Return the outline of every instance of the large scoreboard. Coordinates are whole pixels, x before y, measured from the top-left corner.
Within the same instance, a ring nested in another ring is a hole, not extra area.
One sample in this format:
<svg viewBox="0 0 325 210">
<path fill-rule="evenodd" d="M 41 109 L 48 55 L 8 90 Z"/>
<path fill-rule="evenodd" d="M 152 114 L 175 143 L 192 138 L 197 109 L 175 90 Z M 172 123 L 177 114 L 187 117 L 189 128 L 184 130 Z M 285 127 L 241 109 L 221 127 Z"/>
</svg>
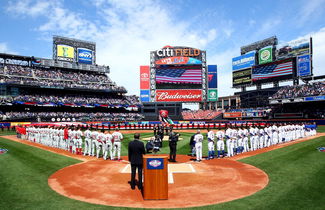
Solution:
<svg viewBox="0 0 325 210">
<path fill-rule="evenodd" d="M 240 87 L 287 80 L 291 80 L 298 77 L 303 77 L 312 75 L 312 38 L 307 38 L 299 39 L 286 43 L 278 44 L 277 36 L 276 38 L 275 36 L 241 47 L 241 55 L 233 58 L 232 60 L 233 82 L 233 87 Z"/>
<path fill-rule="evenodd" d="M 96 64 L 96 43 L 88 41 L 74 39 L 66 37 L 57 36 L 53 36 L 53 58 L 54 60 L 63 61 L 81 64 L 85 64 L 92 65 Z"/>
<path fill-rule="evenodd" d="M 150 66 L 140 66 L 140 95 L 142 102 L 192 102 L 217 101 L 217 66 L 215 65 L 207 66 L 206 59 L 206 52 L 195 48 L 180 46 L 166 46 L 158 50 L 150 52 Z"/>
</svg>

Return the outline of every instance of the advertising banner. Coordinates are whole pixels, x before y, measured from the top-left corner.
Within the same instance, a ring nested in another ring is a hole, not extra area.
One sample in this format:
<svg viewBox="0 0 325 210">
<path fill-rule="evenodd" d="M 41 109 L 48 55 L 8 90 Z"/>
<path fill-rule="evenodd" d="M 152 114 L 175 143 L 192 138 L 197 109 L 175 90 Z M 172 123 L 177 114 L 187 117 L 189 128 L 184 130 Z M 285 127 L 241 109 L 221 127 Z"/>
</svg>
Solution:
<svg viewBox="0 0 325 210">
<path fill-rule="evenodd" d="M 238 118 L 242 117 L 242 112 L 225 112 L 224 114 L 223 112 L 223 117 L 226 118 Z"/>
<path fill-rule="evenodd" d="M 70 46 L 66 45 L 57 45 L 57 58 L 58 60 L 69 61 L 74 61 L 74 48 Z"/>
<path fill-rule="evenodd" d="M 217 65 L 208 65 L 208 88 L 217 88 Z"/>
<path fill-rule="evenodd" d="M 305 97 L 305 99 L 303 100 L 308 101 L 316 101 L 325 100 L 325 96 L 313 96 L 309 97 Z"/>
<path fill-rule="evenodd" d="M 273 61 L 272 51 L 273 47 L 274 46 L 269 46 L 264 48 L 263 47 L 260 51 L 259 49 L 259 64 L 263 64 L 268 63 Z"/>
<path fill-rule="evenodd" d="M 208 101 L 217 101 L 218 98 L 217 89 L 208 89 Z"/>
<path fill-rule="evenodd" d="M 236 57 L 232 59 L 232 67 L 233 71 L 239 70 L 241 69 L 248 68 L 254 65 L 255 65 L 255 52 L 250 52 L 243 55 Z"/>
<path fill-rule="evenodd" d="M 156 101 L 159 102 L 201 102 L 202 100 L 202 90 L 200 89 L 190 89 L 170 90 L 166 89 L 168 90 L 156 90 Z"/>
<path fill-rule="evenodd" d="M 78 48 L 77 52 L 78 58 L 78 63 L 89 64 L 93 64 L 93 52 L 91 50 L 83 48 Z"/>
<path fill-rule="evenodd" d="M 264 79 L 268 79 L 276 77 L 284 76 L 285 75 L 289 75 L 293 73 L 293 64 L 292 60 L 285 60 L 287 61 L 279 62 L 275 62 L 271 64 L 263 65 L 254 67 L 252 70 L 252 81 L 262 80 Z"/>
<path fill-rule="evenodd" d="M 154 62 L 158 65 L 177 64 L 202 64 L 202 61 L 195 58 L 187 57 L 182 57 L 178 56 L 176 57 L 169 57 L 161 59 L 160 59 Z"/>
<path fill-rule="evenodd" d="M 140 98 L 141 102 L 150 102 L 150 96 L 149 98 L 150 91 L 148 90 L 140 90 Z"/>
<path fill-rule="evenodd" d="M 150 70 L 149 66 L 140 66 L 140 89 L 150 89 Z"/>
<path fill-rule="evenodd" d="M 297 76 L 307 76 L 311 75 L 311 68 L 310 55 L 308 54 L 309 55 L 305 55 L 299 56 L 297 58 Z"/>
<path fill-rule="evenodd" d="M 298 56 L 298 55 L 311 54 L 311 49 L 310 51 L 311 43 L 311 38 L 302 38 L 304 39 L 300 39 L 286 43 L 279 45 L 278 46 L 276 52 L 277 59 L 281 59 Z"/>
</svg>

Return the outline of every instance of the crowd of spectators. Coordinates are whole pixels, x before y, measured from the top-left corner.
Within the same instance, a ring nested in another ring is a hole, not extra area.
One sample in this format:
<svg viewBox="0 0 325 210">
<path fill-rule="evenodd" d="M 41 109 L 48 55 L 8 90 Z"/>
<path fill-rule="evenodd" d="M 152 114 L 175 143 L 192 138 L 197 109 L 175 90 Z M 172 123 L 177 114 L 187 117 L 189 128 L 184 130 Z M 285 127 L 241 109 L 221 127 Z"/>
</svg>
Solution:
<svg viewBox="0 0 325 210">
<path fill-rule="evenodd" d="M 38 86 L 58 88 L 70 88 L 93 89 L 107 90 L 120 91 L 127 91 L 124 87 L 117 86 L 106 74 L 82 72 L 57 70 L 58 69 L 44 69 L 46 68 L 38 69 L 15 65 L 8 65 L 0 67 L 0 83 L 7 83 L 25 85 Z"/>
<path fill-rule="evenodd" d="M 105 96 L 88 96 L 68 95 L 20 95 L 16 96 L 10 96 L 0 97 L 0 103 L 3 104 L 12 103 L 12 104 L 24 102 L 39 104 L 46 103 L 53 103 L 57 105 L 64 104 L 87 105 L 103 104 L 108 105 L 119 105 L 124 106 L 137 105 L 141 105 L 139 98 L 135 95 L 125 96 L 121 96 L 120 98 Z"/>
<path fill-rule="evenodd" d="M 143 120 L 144 116 L 138 113 L 117 113 L 95 112 L 86 113 L 82 112 L 11 112 L 1 113 L 0 111 L 0 117 L 4 120 L 26 120 L 49 121 L 134 121 Z"/>
<path fill-rule="evenodd" d="M 314 96 L 325 95 L 325 81 L 320 81 L 322 82 L 316 82 L 300 85 L 291 86 L 287 86 L 282 88 L 278 91 L 272 96 L 272 99 L 286 99 L 303 97 L 310 96 Z"/>
<path fill-rule="evenodd" d="M 222 113 L 222 111 L 210 110 L 187 110 L 189 111 L 184 111 L 182 112 L 182 116 L 184 120 L 196 120 L 198 119 L 203 120 L 207 119 L 207 120 L 216 118 L 218 116 Z"/>
</svg>

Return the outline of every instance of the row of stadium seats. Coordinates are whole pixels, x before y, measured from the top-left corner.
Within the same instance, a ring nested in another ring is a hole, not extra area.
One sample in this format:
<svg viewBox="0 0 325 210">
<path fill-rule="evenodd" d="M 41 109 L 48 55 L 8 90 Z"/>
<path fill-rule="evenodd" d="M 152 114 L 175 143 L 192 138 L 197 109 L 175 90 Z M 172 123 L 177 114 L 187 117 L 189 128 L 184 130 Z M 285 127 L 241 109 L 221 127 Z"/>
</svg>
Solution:
<svg viewBox="0 0 325 210">
<path fill-rule="evenodd" d="M 316 82 L 307 84 L 292 86 L 288 86 L 284 87 L 279 90 L 273 95 L 271 99 L 283 99 L 296 98 L 310 96 L 314 96 L 325 95 L 325 81 L 320 81 L 322 82 Z"/>
<path fill-rule="evenodd" d="M 209 110 L 190 110 L 188 111 L 184 111 L 182 112 L 182 116 L 184 120 L 201 119 L 213 119 L 220 115 L 222 112 L 223 111 Z"/>
<path fill-rule="evenodd" d="M 68 104 L 83 104 L 92 105 L 97 104 L 120 105 L 122 106 L 127 105 L 141 105 L 141 103 L 138 97 L 134 95 L 130 96 L 122 96 L 121 98 L 117 98 L 105 96 L 106 97 L 94 96 L 82 96 L 74 95 L 76 96 L 70 95 L 20 95 L 16 96 L 8 96 L 0 97 L 0 104 L 22 104 L 26 102 L 31 103 L 39 104 L 40 103 L 50 103 L 61 104 L 59 103 Z"/>
<path fill-rule="evenodd" d="M 94 113 L 94 112 L 89 113 L 79 112 L 23 112 L 5 112 L 7 113 L 0 112 L 0 120 L 20 120 L 25 119 L 36 120 L 39 118 L 42 120 L 51 121 L 53 117 L 55 119 L 59 118 L 62 119 L 62 118 L 67 119 L 73 119 L 73 118 L 77 121 L 132 121 L 143 120 L 144 116 L 140 114 L 136 113 L 114 113 L 98 112 Z"/>
<path fill-rule="evenodd" d="M 114 82 L 105 74 L 83 72 L 67 71 L 62 71 L 55 69 L 44 69 L 46 68 L 35 69 L 28 67 L 19 66 L 15 65 L 8 65 L 0 67 L 0 83 L 8 83 L 24 85 L 37 86 L 52 87 L 86 89 L 93 89 L 121 91 L 127 91 L 124 87 L 117 86 L 115 82 Z"/>
</svg>

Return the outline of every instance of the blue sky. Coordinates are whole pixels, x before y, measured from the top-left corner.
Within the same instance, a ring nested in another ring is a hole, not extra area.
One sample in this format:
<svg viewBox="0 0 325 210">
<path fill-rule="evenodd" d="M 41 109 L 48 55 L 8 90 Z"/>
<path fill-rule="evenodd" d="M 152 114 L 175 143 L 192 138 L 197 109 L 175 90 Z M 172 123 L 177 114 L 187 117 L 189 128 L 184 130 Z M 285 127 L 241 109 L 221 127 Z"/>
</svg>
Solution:
<svg viewBox="0 0 325 210">
<path fill-rule="evenodd" d="M 229 95 L 233 93 L 231 77 L 231 58 L 239 55 L 241 46 L 276 35 L 281 43 L 299 38 L 312 36 L 314 41 L 314 71 L 315 75 L 324 74 L 325 59 L 325 0 L 304 0 L 286 1 L 282 0 L 266 1 L 258 1 L 248 0 L 242 1 L 202 0 L 168 0 L 163 1 L 145 0 L 140 1 L 132 0 L 95 0 L 91 1 L 81 0 L 59 0 L 55 1 L 29 0 L 12 1 L 0 0 L 1 6 L 0 19 L 2 23 L 0 30 L 0 51 L 24 55 L 51 58 L 52 54 L 52 35 L 60 35 L 97 42 L 97 63 L 111 66 L 111 78 L 119 85 L 125 86 L 130 94 L 139 94 L 139 65 L 149 65 L 149 52 L 168 45 L 196 47 L 207 51 L 207 58 L 208 64 L 218 64 L 219 96 Z"/>
</svg>

